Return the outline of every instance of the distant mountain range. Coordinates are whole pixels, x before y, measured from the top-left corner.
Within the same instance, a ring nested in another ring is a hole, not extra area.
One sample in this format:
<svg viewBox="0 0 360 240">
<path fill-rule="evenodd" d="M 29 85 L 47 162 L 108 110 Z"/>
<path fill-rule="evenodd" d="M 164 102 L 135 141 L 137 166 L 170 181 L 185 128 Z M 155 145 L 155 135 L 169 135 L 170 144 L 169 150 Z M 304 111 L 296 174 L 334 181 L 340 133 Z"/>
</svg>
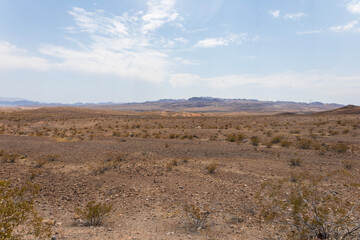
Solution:
<svg viewBox="0 0 360 240">
<path fill-rule="evenodd" d="M 78 103 L 72 104 L 50 103 L 44 103 L 26 100 L 19 98 L 0 98 L 0 107 L 51 107 L 66 106 L 90 108 L 103 109 L 108 109 L 124 111 L 158 111 L 191 112 L 249 112 L 266 113 L 270 112 L 274 113 L 307 113 L 324 111 L 328 111 L 339 108 L 344 107 L 343 105 L 332 103 L 331 104 L 318 102 L 306 103 L 302 102 L 280 101 L 261 101 L 253 99 L 229 99 L 206 97 L 195 97 L 187 99 L 163 99 L 156 101 L 150 101 L 139 103 L 115 103 L 111 102 L 103 103 Z"/>
<path fill-rule="evenodd" d="M 54 103 L 46 103 L 34 101 L 18 98 L 6 98 L 0 97 L 0 107 L 50 107 L 69 106 L 91 106 L 115 104 L 116 103 L 111 102 L 101 103 L 80 103 L 82 102 L 72 104 Z"/>
</svg>

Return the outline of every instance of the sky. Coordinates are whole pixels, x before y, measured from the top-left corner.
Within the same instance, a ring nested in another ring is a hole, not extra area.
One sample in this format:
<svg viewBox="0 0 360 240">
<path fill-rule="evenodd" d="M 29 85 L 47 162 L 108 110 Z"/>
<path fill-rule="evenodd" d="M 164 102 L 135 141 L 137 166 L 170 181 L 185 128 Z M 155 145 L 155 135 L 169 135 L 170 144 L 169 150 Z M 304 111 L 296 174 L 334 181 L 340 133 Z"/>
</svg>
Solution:
<svg viewBox="0 0 360 240">
<path fill-rule="evenodd" d="M 322 102 L 360 105 L 360 0 L 167 0 L 64 0 L 60 1 L 38 0 L 0 0 L 0 97 L 19 97 L 36 101 L 69 103 L 82 102 L 138 102 L 169 98 L 176 99 L 204 96 L 227 98 L 243 98 L 276 101 Z"/>
</svg>

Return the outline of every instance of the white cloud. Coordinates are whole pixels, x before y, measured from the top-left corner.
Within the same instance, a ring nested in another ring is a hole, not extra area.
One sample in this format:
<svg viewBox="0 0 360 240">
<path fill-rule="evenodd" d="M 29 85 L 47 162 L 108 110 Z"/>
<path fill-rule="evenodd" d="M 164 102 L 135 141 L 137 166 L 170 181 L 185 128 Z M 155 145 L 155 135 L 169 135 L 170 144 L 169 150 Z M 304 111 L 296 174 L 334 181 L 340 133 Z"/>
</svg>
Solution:
<svg viewBox="0 0 360 240">
<path fill-rule="evenodd" d="M 212 48 L 218 46 L 226 46 L 228 45 L 228 41 L 226 39 L 222 38 L 209 38 L 207 39 L 201 40 L 197 42 L 196 46 L 198 47 L 207 48 Z"/>
<path fill-rule="evenodd" d="M 166 55 L 163 54 L 156 51 L 146 50 L 139 52 L 134 52 L 130 51 L 124 52 L 115 52 L 110 48 L 105 47 L 102 42 L 99 46 L 86 51 L 71 50 L 64 48 L 50 45 L 43 47 L 40 51 L 44 54 L 56 57 L 63 59 L 63 61 L 55 65 L 59 68 L 79 71 L 87 73 L 102 74 L 113 74 L 124 78 L 137 79 L 152 82 L 160 82 L 164 80 L 165 74 L 164 69 L 167 65 L 166 59 Z"/>
<path fill-rule="evenodd" d="M 355 27 L 358 23 L 358 21 L 353 21 L 345 25 L 340 25 L 334 26 L 330 28 L 329 27 L 329 31 L 334 32 L 341 32 L 357 30 L 357 31 L 360 29 L 355 29 Z"/>
<path fill-rule="evenodd" d="M 296 20 L 302 17 L 306 16 L 306 14 L 304 13 L 294 13 L 292 14 L 287 14 L 283 17 L 286 19 Z"/>
<path fill-rule="evenodd" d="M 43 71 L 49 69 L 49 64 L 46 60 L 42 58 L 29 56 L 26 54 L 26 50 L 22 49 L 20 49 L 16 46 L 8 42 L 0 42 L 0 69 L 8 70 L 11 69 L 27 69 L 38 70 Z"/>
<path fill-rule="evenodd" d="M 174 40 L 181 43 L 185 44 L 189 42 L 190 41 L 184 38 L 180 37 L 181 38 L 175 38 Z"/>
<path fill-rule="evenodd" d="M 359 32 L 360 30 L 360 28 L 356 26 L 360 23 L 356 20 L 344 25 L 338 25 L 331 27 L 327 29 L 313 30 L 300 32 L 296 33 L 299 35 L 316 34 L 327 32 L 339 33 L 342 32 Z"/>
<path fill-rule="evenodd" d="M 347 5 L 347 8 L 351 13 L 356 14 L 360 14 L 360 0 L 354 0 L 350 1 Z"/>
<path fill-rule="evenodd" d="M 103 11 L 99 10 L 95 12 L 88 12 L 81 8 L 73 7 L 69 14 L 73 16 L 77 25 L 77 28 L 71 27 L 66 28 L 71 31 L 75 31 L 78 30 L 82 32 L 93 33 L 97 32 L 102 34 L 113 35 L 123 34 L 127 35 L 127 29 L 123 22 L 126 20 L 125 17 L 114 16 L 112 17 L 107 17 L 103 15 Z"/>
<path fill-rule="evenodd" d="M 154 37 L 152 33 L 166 23 L 176 21 L 179 17 L 178 13 L 174 10 L 175 0 L 153 0 L 148 2 L 148 11 L 144 13 L 140 11 L 136 13 L 132 14 L 125 13 L 120 16 L 113 15 L 101 10 L 92 12 L 79 8 L 72 8 L 69 14 L 73 16 L 76 26 L 65 28 L 72 33 L 76 33 L 80 32 L 87 33 L 90 41 L 87 44 L 76 41 L 80 49 L 71 49 L 60 46 L 48 45 L 44 46 L 39 50 L 43 54 L 58 58 L 57 62 L 54 66 L 61 69 L 73 70 L 87 73 L 102 74 L 112 74 L 129 80 L 134 79 L 142 80 L 152 82 L 160 82 L 165 80 L 167 69 L 171 64 L 166 53 L 166 48 L 174 47 L 178 44 L 186 44 L 187 40 L 183 38 L 168 39 L 161 37 Z"/>
<path fill-rule="evenodd" d="M 258 36 L 257 35 L 253 36 L 251 34 L 245 33 L 241 33 L 237 34 L 229 34 L 224 37 L 214 38 L 209 38 L 201 40 L 196 43 L 195 47 L 206 48 L 213 48 L 219 46 L 227 46 L 231 44 L 241 44 L 246 41 L 254 41 L 258 40 Z"/>
<path fill-rule="evenodd" d="M 269 11 L 269 14 L 275 18 L 281 17 L 280 16 L 280 10 L 276 10 L 274 11 Z"/>
<path fill-rule="evenodd" d="M 175 61 L 183 65 L 199 65 L 199 62 L 194 61 L 186 59 L 185 59 L 178 57 L 174 59 Z"/>
<path fill-rule="evenodd" d="M 148 5 L 149 11 L 144 15 L 142 17 L 144 24 L 142 28 L 145 33 L 149 31 L 152 31 L 160 27 L 165 23 L 175 21 L 179 16 L 178 12 L 174 9 L 174 5 L 175 7 L 176 0 L 149 0 Z"/>
<path fill-rule="evenodd" d="M 297 32 L 298 35 L 305 35 L 314 34 L 318 34 L 323 32 L 323 30 L 309 30 L 311 31 L 307 31 Z"/>
</svg>

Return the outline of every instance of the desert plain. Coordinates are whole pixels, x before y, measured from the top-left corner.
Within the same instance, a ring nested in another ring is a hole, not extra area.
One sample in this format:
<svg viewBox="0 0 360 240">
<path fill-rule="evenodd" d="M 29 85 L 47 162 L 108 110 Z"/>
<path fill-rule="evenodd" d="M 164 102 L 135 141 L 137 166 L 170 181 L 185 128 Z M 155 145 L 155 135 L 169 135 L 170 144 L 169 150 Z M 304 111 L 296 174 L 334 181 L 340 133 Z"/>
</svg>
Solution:
<svg viewBox="0 0 360 240">
<path fill-rule="evenodd" d="M 0 178 L 19 184 L 29 181 L 40 186 L 35 199 L 36 208 L 47 223 L 56 239 L 142 239 L 286 239 L 287 229 L 282 228 L 277 222 L 266 221 L 263 210 L 266 205 L 260 196 L 264 190 L 264 183 L 271 181 L 284 181 L 286 186 L 283 191 L 291 191 L 291 186 L 310 178 L 318 178 L 317 192 L 341 199 L 349 204 L 348 211 L 360 198 L 360 116 L 356 107 L 313 114 L 270 114 L 162 112 L 129 112 L 63 107 L 32 109 L 18 109 L 6 108 L 0 109 Z M 91 200 L 112 205 L 112 209 L 99 226 L 87 226 L 76 212 L 76 208 L 82 208 Z M 209 213 L 202 227 L 196 227 L 185 206 L 194 206 Z M 351 214 L 359 220 L 359 209 Z M 290 201 L 284 197 L 283 202 Z"/>
</svg>

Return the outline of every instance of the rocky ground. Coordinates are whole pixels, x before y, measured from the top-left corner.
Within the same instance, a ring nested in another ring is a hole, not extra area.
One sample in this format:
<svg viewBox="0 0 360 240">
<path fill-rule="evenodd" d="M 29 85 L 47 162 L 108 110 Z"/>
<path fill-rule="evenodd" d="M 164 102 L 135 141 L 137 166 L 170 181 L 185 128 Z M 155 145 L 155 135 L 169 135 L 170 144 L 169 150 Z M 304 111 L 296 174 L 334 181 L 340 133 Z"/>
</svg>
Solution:
<svg viewBox="0 0 360 240">
<path fill-rule="evenodd" d="M 20 182 L 32 181 L 40 186 L 40 191 L 36 199 L 36 205 L 43 217 L 47 219 L 58 239 L 267 239 L 275 234 L 274 225 L 263 221 L 259 215 L 260 207 L 255 195 L 260 191 L 262 183 L 272 179 L 289 179 L 295 173 L 303 172 L 314 175 L 328 177 L 331 172 L 334 176 L 324 182 L 329 191 L 338 191 L 344 199 L 349 196 L 360 199 L 360 185 L 355 188 L 346 188 L 348 174 L 354 183 L 360 183 L 360 115 L 272 116 L 208 115 L 199 116 L 183 115 L 171 116 L 158 113 L 123 113 L 108 111 L 51 108 L 34 110 L 0 111 L 0 149 L 3 153 L 0 169 L 0 178 Z M 82 225 L 74 209 L 84 206 L 90 200 L 112 203 L 113 209 L 101 226 L 91 227 Z M 184 210 L 186 203 L 209 207 L 210 213 L 204 229 L 193 229 L 189 218 Z M 214 173 L 210 173 L 206 168 L 211 163 L 217 163 Z M 298 159 L 301 166 L 291 166 L 292 159 Z M 258 145 L 250 139 L 254 136 L 258 137 Z M 7 157 L 12 154 L 17 157 L 12 161 Z M 303 146 L 304 140 L 308 140 L 308 146 Z"/>
</svg>

